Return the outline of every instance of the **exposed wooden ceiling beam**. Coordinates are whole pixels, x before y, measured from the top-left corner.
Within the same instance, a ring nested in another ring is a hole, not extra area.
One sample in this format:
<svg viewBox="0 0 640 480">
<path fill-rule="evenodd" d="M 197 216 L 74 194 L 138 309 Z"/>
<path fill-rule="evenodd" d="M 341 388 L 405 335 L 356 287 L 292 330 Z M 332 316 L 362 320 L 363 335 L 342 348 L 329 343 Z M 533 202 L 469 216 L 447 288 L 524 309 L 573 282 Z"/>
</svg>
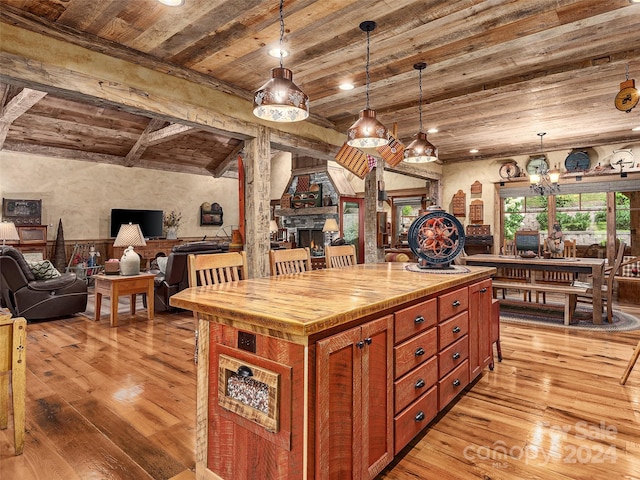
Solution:
<svg viewBox="0 0 640 480">
<path fill-rule="evenodd" d="M 12 122 L 28 110 L 45 96 L 47 95 L 47 93 L 25 88 L 4 106 L 0 115 L 0 150 L 1 150 Z"/>
<path fill-rule="evenodd" d="M 129 167 L 135 166 L 148 146 L 147 140 L 150 134 L 155 130 L 156 130 L 164 124 L 163 120 L 151 119 L 147 126 L 128 153 L 125 158 L 125 165 Z"/>
<path fill-rule="evenodd" d="M 233 169 L 234 165 L 237 167 L 237 159 L 239 154 L 244 147 L 244 142 L 242 142 L 221 162 L 220 162 L 218 166 L 212 169 L 211 165 L 206 168 L 211 171 L 212 175 L 217 178 L 222 176 L 228 171 Z"/>
</svg>

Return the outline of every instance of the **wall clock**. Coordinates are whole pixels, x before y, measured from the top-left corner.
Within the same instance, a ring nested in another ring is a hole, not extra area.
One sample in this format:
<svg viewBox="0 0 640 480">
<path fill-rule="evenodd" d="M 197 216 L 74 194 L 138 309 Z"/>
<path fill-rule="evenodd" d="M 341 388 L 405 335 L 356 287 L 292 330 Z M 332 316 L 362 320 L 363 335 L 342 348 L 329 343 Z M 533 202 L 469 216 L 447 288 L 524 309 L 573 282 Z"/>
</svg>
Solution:
<svg viewBox="0 0 640 480">
<path fill-rule="evenodd" d="M 635 83 L 633 79 L 620 83 L 620 90 L 614 100 L 615 107 L 621 111 L 629 112 L 637 105 L 640 98 L 640 95 L 638 91 L 635 87 Z"/>
<path fill-rule="evenodd" d="M 589 170 L 591 161 L 589 155 L 584 151 L 572 151 L 566 158 L 564 163 L 566 171 L 571 173 L 576 172 L 583 172 Z"/>
<path fill-rule="evenodd" d="M 622 149 L 620 150 L 614 150 L 610 162 L 612 168 L 617 171 L 622 171 L 627 170 L 634 167 L 634 157 L 633 153 L 631 149 Z"/>
<path fill-rule="evenodd" d="M 500 177 L 504 179 L 508 179 L 515 178 L 520 176 L 520 169 L 516 162 L 511 161 L 505 163 L 501 165 L 499 171 Z"/>
<path fill-rule="evenodd" d="M 549 164 L 547 160 L 545 155 L 538 155 L 536 156 L 531 156 L 526 166 L 527 173 L 530 175 L 535 174 L 543 174 L 549 170 Z"/>
</svg>

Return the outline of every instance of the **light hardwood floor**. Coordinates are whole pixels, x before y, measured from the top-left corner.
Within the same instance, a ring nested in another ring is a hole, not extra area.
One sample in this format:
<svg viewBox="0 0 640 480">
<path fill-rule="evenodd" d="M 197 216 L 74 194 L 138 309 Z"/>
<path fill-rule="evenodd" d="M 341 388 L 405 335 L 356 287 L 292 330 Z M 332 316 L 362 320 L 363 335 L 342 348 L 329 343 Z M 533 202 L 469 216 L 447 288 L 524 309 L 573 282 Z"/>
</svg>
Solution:
<svg viewBox="0 0 640 480">
<path fill-rule="evenodd" d="M 107 314 L 97 323 L 79 315 L 68 319 L 28 324 L 27 431 L 23 456 L 13 455 L 12 427 L 0 432 L 0 480 L 108 479 L 164 479 L 185 480 L 193 477 L 195 430 L 195 380 L 193 320 L 189 313 L 159 314 L 149 323 L 144 310 L 132 317 L 124 314 L 118 328 L 110 328 Z M 486 370 L 479 380 L 402 453 L 400 457 L 378 477 L 386 480 L 495 479 L 640 479 L 640 364 L 631 374 L 626 386 L 619 386 L 619 379 L 640 337 L 640 331 L 624 333 L 592 333 L 580 331 L 504 324 L 501 330 L 504 360 L 492 371 Z M 626 307 L 628 311 L 640 317 L 640 307 Z"/>
</svg>

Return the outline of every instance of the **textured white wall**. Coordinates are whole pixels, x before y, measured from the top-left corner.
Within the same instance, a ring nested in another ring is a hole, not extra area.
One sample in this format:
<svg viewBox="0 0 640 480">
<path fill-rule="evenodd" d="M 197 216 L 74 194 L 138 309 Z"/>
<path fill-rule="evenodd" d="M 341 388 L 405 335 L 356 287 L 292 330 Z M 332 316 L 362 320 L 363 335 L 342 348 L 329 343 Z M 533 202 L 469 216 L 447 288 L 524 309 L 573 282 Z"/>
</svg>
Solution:
<svg viewBox="0 0 640 480">
<path fill-rule="evenodd" d="M 218 203 L 223 207 L 225 232 L 231 233 L 230 226 L 238 226 L 238 183 L 236 179 L 215 179 L 211 177 L 138 168 L 129 168 L 112 165 L 37 156 L 4 151 L 0 151 L 0 196 L 4 198 L 21 199 L 43 199 L 42 223 L 49 225 L 48 234 L 49 240 L 55 239 L 59 219 L 62 219 L 65 241 L 76 240 L 109 238 L 110 209 L 116 208 L 154 209 L 167 211 L 180 211 L 183 215 L 178 237 L 214 236 L 221 226 L 199 226 L 199 207 L 203 202 Z"/>
</svg>

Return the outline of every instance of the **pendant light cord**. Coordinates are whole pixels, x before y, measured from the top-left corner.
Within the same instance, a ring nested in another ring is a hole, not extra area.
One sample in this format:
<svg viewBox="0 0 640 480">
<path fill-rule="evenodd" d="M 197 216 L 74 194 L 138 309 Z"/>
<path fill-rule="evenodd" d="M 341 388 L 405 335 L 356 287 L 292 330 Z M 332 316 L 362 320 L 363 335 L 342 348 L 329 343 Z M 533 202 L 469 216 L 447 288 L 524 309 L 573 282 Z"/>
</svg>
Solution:
<svg viewBox="0 0 640 480">
<path fill-rule="evenodd" d="M 369 69 L 370 47 L 369 49 L 370 41 L 370 32 L 371 31 L 367 30 L 367 38 L 366 61 L 366 109 L 369 109 L 369 84 L 370 82 Z"/>
<path fill-rule="evenodd" d="M 280 56 L 279 54 L 280 62 L 280 68 L 283 68 L 283 48 L 284 26 L 284 19 L 283 8 L 284 0 L 280 0 L 279 12 L 280 18 Z"/>
<path fill-rule="evenodd" d="M 422 87 L 422 69 L 419 69 L 419 132 L 423 132 L 422 113 L 422 102 L 423 98 Z"/>
</svg>

